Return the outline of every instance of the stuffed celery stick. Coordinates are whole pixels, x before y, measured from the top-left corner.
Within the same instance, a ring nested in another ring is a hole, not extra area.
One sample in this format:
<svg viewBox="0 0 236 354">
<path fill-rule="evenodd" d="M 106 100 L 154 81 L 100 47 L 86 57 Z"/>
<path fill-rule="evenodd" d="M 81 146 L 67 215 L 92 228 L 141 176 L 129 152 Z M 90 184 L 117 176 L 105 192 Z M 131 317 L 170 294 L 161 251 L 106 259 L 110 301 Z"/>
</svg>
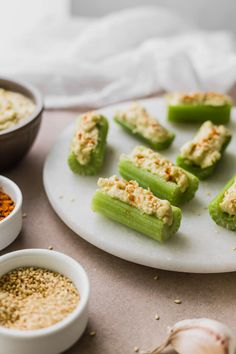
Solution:
<svg viewBox="0 0 236 354">
<path fill-rule="evenodd" d="M 122 155 L 119 164 L 119 171 L 122 177 L 127 180 L 136 180 L 143 188 L 149 188 L 154 194 L 156 196 L 163 199 L 167 199 L 171 204 L 178 205 L 188 201 L 194 197 L 196 191 L 197 191 L 199 182 L 197 177 L 186 171 L 180 167 L 175 165 L 170 161 L 166 159 L 158 153 L 148 148 L 138 146 L 128 155 Z"/>
<path fill-rule="evenodd" d="M 92 201 L 92 209 L 96 212 L 98 212 L 109 218 L 129 227 L 155 240 L 162 242 L 171 237 L 179 228 L 182 214 L 180 209 L 172 205 L 166 200 L 157 199 L 150 191 L 140 187 L 136 181 L 130 181 L 128 182 L 115 176 L 108 178 L 99 178 L 98 183 L 100 189 L 96 191 Z"/>
<path fill-rule="evenodd" d="M 175 137 L 175 135 L 164 127 L 154 118 L 148 113 L 146 109 L 135 103 L 129 108 L 129 109 L 123 112 L 117 112 L 114 118 L 116 122 L 122 126 L 126 131 L 142 140 L 156 150 L 162 150 L 168 148 L 171 144 Z"/>
<path fill-rule="evenodd" d="M 215 124 L 225 124 L 229 123 L 232 104 L 232 101 L 230 97 L 219 93 L 211 92 L 196 92 L 192 93 L 176 93 L 167 95 L 168 109 L 168 120 L 173 122 L 194 123 L 202 123 L 208 120 L 212 121 Z"/>
<path fill-rule="evenodd" d="M 219 225 L 230 230 L 236 231 L 236 176 L 234 176 L 213 200 L 209 206 L 209 212 L 213 220 Z"/>
<path fill-rule="evenodd" d="M 69 166 L 73 172 L 82 175 L 93 175 L 97 173 L 101 168 L 103 163 L 105 151 L 106 144 L 106 140 L 108 129 L 108 123 L 106 118 L 98 113 L 94 112 L 89 112 L 80 116 L 78 119 L 73 139 L 72 139 L 68 161 Z"/>
<path fill-rule="evenodd" d="M 192 141 L 186 143 L 181 149 L 181 154 L 177 158 L 177 165 L 187 170 L 195 175 L 200 179 L 204 179 L 211 175 L 214 171 L 221 158 L 224 151 L 228 145 L 231 139 L 230 131 L 222 125 L 218 126 L 214 125 L 211 121 L 206 121 L 200 128 L 198 132 Z"/>
</svg>

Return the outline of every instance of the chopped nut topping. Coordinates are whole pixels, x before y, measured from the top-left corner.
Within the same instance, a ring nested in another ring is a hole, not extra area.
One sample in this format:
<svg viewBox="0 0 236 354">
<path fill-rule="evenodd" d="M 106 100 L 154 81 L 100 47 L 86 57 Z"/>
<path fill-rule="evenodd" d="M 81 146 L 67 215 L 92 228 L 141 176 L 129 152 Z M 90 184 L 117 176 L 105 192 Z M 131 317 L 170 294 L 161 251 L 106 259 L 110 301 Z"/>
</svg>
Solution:
<svg viewBox="0 0 236 354">
<path fill-rule="evenodd" d="M 70 279 L 56 272 L 41 268 L 27 267 L 25 268 L 18 268 L 4 275 L 0 279 L 0 326 L 22 330 L 35 330 L 48 327 L 62 320 L 75 310 L 80 299 L 79 293 Z"/>
<path fill-rule="evenodd" d="M 139 133 L 146 138 L 151 140 L 154 142 L 161 142 L 166 140 L 170 135 L 167 129 L 162 126 L 156 119 L 149 115 L 146 109 L 140 106 L 136 103 L 133 104 L 127 111 L 123 112 L 117 112 L 116 116 L 118 120 L 122 122 L 122 121 L 126 122 L 133 127 L 133 133 Z"/>
<path fill-rule="evenodd" d="M 162 157 L 159 153 L 155 152 L 151 149 L 140 146 L 138 146 L 128 155 L 122 155 L 121 159 L 126 159 L 132 162 L 138 167 L 140 167 L 145 170 L 153 174 L 155 174 L 167 181 L 173 182 L 179 186 L 181 191 L 185 192 L 189 185 L 189 181 L 187 173 L 181 168 L 175 165 L 170 161 Z"/>
<path fill-rule="evenodd" d="M 232 216 L 236 216 L 236 178 L 234 182 L 232 185 L 229 189 L 225 191 L 223 199 L 221 203 L 220 204 L 222 211 Z"/>
<path fill-rule="evenodd" d="M 90 160 L 92 151 L 95 149 L 98 143 L 99 136 L 99 132 L 98 125 L 101 120 L 101 116 L 94 112 L 89 112 L 80 116 L 78 119 L 77 125 L 76 132 L 72 141 L 71 146 L 71 152 L 73 152 L 76 157 L 78 161 L 81 165 L 86 165 Z"/>
<path fill-rule="evenodd" d="M 194 92 L 192 93 L 177 93 L 169 94 L 167 97 L 168 101 L 170 105 L 181 105 L 179 104 L 188 105 L 198 105 L 215 106 L 215 107 L 227 105 L 232 105 L 232 101 L 230 97 L 216 92 Z"/>
<path fill-rule="evenodd" d="M 118 199 L 130 205 L 135 207 L 145 214 L 154 215 L 168 225 L 171 225 L 173 221 L 173 216 L 171 204 L 166 200 L 162 200 L 154 196 L 152 192 L 141 187 L 140 187 L 136 181 L 130 181 L 128 182 L 115 176 L 108 178 L 99 178 L 98 182 L 98 186 L 107 194 L 113 198 Z"/>
<path fill-rule="evenodd" d="M 203 123 L 198 132 L 192 141 L 186 143 L 181 149 L 181 156 L 191 161 L 202 168 L 205 168 L 213 165 L 217 161 L 221 158 L 221 151 L 222 147 L 226 140 L 226 138 L 230 136 L 229 130 L 222 125 L 219 126 L 215 125 L 210 121 L 205 121 L 207 122 Z"/>
</svg>

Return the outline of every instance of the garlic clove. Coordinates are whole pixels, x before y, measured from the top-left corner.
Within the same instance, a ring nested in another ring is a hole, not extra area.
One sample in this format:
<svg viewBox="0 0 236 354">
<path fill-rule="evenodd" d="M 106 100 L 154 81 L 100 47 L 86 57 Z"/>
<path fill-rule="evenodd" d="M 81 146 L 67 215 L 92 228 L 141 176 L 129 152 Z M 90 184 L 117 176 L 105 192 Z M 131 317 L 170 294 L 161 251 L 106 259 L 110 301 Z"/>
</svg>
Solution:
<svg viewBox="0 0 236 354">
<path fill-rule="evenodd" d="M 169 330 L 169 335 L 165 342 L 159 347 L 154 350 L 151 354 L 156 354 L 160 353 L 170 344 L 179 354 L 235 354 L 236 350 L 236 340 L 231 330 L 225 325 L 219 322 L 212 320 L 202 318 L 204 319 L 196 319 L 184 320 L 177 323 Z"/>
<path fill-rule="evenodd" d="M 171 335 L 175 333 L 172 340 L 172 344 L 174 348 L 182 354 L 211 354 L 231 354 L 235 354 L 235 342 L 232 331 L 226 326 L 216 321 L 211 320 L 207 319 L 195 319 L 193 320 L 187 320 L 179 322 L 173 327 Z"/>
</svg>

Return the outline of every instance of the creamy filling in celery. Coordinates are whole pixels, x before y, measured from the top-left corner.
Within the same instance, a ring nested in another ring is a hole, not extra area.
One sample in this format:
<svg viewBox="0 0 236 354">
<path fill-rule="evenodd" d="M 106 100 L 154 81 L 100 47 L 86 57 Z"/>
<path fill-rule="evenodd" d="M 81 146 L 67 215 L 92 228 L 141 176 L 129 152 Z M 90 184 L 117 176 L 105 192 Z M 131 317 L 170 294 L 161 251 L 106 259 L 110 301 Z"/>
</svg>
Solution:
<svg viewBox="0 0 236 354">
<path fill-rule="evenodd" d="M 224 194 L 224 196 L 222 201 L 220 204 L 222 211 L 232 216 L 236 216 L 236 178 L 233 184 Z"/>
<path fill-rule="evenodd" d="M 186 143 L 181 149 L 181 156 L 189 160 L 202 168 L 206 168 L 213 165 L 217 161 L 221 158 L 221 152 L 222 147 L 226 140 L 226 138 L 230 136 L 229 130 L 222 125 L 218 126 L 214 125 L 211 121 L 206 121 L 200 128 L 198 132 L 193 141 Z"/>
<path fill-rule="evenodd" d="M 139 209 L 143 213 L 155 216 L 166 224 L 171 225 L 173 221 L 173 214 L 171 204 L 166 200 L 162 200 L 154 196 L 152 192 L 141 187 L 140 187 L 136 181 L 130 181 L 128 182 L 120 178 L 113 176 L 109 178 L 99 178 L 98 185 L 101 189 L 104 192 L 113 198 L 117 199 Z"/>
<path fill-rule="evenodd" d="M 125 159 L 131 161 L 134 165 L 162 178 L 167 181 L 173 182 L 179 186 L 181 191 L 185 192 L 189 185 L 189 180 L 186 172 L 183 171 L 180 167 L 176 166 L 170 161 L 162 157 L 159 153 L 155 152 L 151 149 L 142 146 L 138 146 L 128 155 L 122 155 L 121 159 Z"/>
<path fill-rule="evenodd" d="M 35 105 L 32 100 L 25 96 L 19 93 L 6 90 L 0 88 L 0 131 L 11 128 L 20 123 L 31 115 L 35 109 Z"/>
<path fill-rule="evenodd" d="M 95 149 L 98 143 L 99 135 L 98 123 L 101 121 L 101 117 L 94 112 L 89 112 L 83 115 L 78 118 L 76 130 L 71 145 L 71 151 L 75 156 L 78 161 L 81 165 L 86 165 L 90 160 L 92 151 Z"/>
<path fill-rule="evenodd" d="M 165 141 L 170 137 L 170 133 L 161 124 L 160 125 L 156 119 L 149 115 L 146 109 L 135 103 L 125 112 L 117 112 L 116 117 L 121 121 L 126 122 L 133 127 L 133 133 L 139 133 L 147 139 L 156 142 L 161 142 Z"/>
<path fill-rule="evenodd" d="M 167 99 L 169 104 L 172 105 L 201 105 L 212 106 L 217 107 L 227 105 L 232 105 L 232 101 L 230 97 L 226 95 L 220 93 L 214 92 L 194 92 L 190 93 L 175 93 L 167 95 Z"/>
</svg>

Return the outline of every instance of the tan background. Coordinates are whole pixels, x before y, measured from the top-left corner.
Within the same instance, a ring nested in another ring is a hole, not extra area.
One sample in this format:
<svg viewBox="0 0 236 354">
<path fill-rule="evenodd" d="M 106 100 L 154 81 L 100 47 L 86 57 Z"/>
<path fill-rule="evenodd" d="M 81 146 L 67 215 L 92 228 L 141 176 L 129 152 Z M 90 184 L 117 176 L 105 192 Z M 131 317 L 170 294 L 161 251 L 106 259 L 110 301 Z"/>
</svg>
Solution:
<svg viewBox="0 0 236 354">
<path fill-rule="evenodd" d="M 23 248 L 47 248 L 51 245 L 58 251 L 64 252 L 79 261 L 85 268 L 88 273 L 91 285 L 90 315 L 88 328 L 79 342 L 66 353 L 71 354 L 124 354 L 133 353 L 133 349 L 136 345 L 142 350 L 151 349 L 164 338 L 167 326 L 172 324 L 181 319 L 197 317 L 208 317 L 222 321 L 236 329 L 236 273 L 225 274 L 203 275 L 178 273 L 161 271 L 137 265 L 121 260 L 102 251 L 89 244 L 69 230 L 60 220 L 50 206 L 44 191 L 42 180 L 42 169 L 45 158 L 50 148 L 60 133 L 73 120 L 77 113 L 73 112 L 45 112 L 41 130 L 37 140 L 33 148 L 26 158 L 17 167 L 5 174 L 14 180 L 22 190 L 24 199 L 24 212 L 28 215 L 25 219 L 22 233 L 14 243 L 0 254 Z M 93 338 L 89 334 L 90 330 L 95 330 L 98 334 Z M 177 298 L 182 300 L 182 304 L 178 305 L 173 302 Z M 152 279 L 156 274 L 160 276 L 159 280 Z M 155 320 L 156 313 L 160 316 L 160 321 Z M 213 247 L 207 243 L 205 247 Z M 235 269 L 236 267 L 236 251 L 235 253 Z"/>
</svg>

